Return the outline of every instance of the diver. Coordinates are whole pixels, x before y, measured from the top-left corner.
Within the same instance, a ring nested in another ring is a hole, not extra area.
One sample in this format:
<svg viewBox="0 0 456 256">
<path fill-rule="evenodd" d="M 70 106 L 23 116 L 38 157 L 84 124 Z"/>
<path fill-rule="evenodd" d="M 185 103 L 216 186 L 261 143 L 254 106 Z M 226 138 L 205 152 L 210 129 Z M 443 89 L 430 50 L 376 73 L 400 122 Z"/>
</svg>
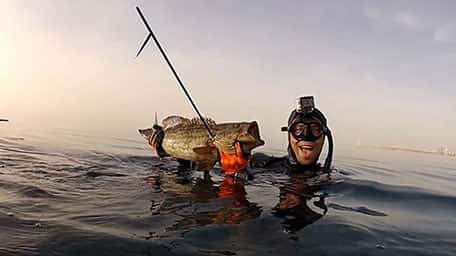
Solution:
<svg viewBox="0 0 456 256">
<path fill-rule="evenodd" d="M 329 177 L 331 170 L 331 166 L 333 151 L 333 140 L 332 135 L 327 123 L 327 119 L 321 111 L 315 107 L 313 96 L 298 98 L 296 110 L 291 111 L 288 120 L 288 125 L 280 130 L 288 132 L 288 141 L 287 154 L 282 157 L 273 157 L 260 153 L 254 154 L 250 163 L 250 167 L 258 167 L 271 170 L 275 172 L 285 173 L 289 176 L 289 180 L 280 186 L 279 201 L 272 211 L 273 215 L 283 219 L 282 224 L 286 232 L 293 233 L 315 222 L 327 213 L 328 208 L 325 203 L 326 193 L 320 190 L 326 185 L 328 180 L 320 179 Z M 323 148 L 326 138 L 328 142 L 328 153 L 323 166 L 319 163 L 319 158 Z"/>
<path fill-rule="evenodd" d="M 288 119 L 288 125 L 280 129 L 288 134 L 288 143 L 287 154 L 283 157 L 273 157 L 260 153 L 253 154 L 250 164 L 251 167 L 258 167 L 277 170 L 284 170 L 292 173 L 297 172 L 324 173 L 330 174 L 333 151 L 333 140 L 331 132 L 327 124 L 327 120 L 323 113 L 315 106 L 313 96 L 298 97 L 296 109 L 291 112 Z M 323 166 L 318 162 L 326 137 L 328 141 L 328 153 Z"/>
</svg>

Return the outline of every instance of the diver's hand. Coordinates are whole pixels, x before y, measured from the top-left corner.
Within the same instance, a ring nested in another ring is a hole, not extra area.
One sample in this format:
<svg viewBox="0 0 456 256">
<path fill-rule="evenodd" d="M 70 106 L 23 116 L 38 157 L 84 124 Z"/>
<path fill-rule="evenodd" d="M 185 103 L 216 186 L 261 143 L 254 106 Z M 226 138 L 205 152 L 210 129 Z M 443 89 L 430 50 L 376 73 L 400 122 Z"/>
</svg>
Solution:
<svg viewBox="0 0 456 256">
<path fill-rule="evenodd" d="M 226 175 L 233 175 L 247 169 L 250 159 L 250 154 L 246 157 L 242 150 L 241 144 L 238 142 L 236 142 L 235 147 L 236 149 L 235 154 L 231 154 L 223 151 L 223 150 L 218 149 L 220 159 L 219 160 L 221 167 L 225 172 Z"/>
</svg>

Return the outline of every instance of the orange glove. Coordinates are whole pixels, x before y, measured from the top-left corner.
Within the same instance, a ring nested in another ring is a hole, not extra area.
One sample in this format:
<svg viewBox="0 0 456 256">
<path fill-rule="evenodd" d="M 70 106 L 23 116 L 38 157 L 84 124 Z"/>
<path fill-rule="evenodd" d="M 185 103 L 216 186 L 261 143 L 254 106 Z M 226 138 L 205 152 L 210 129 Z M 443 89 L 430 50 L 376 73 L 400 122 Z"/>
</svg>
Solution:
<svg viewBox="0 0 456 256">
<path fill-rule="evenodd" d="M 225 172 L 226 175 L 231 175 L 235 173 L 241 172 L 247 168 L 251 157 L 250 158 L 250 154 L 247 159 L 245 159 L 242 150 L 241 146 L 239 142 L 236 142 L 235 147 L 236 147 L 235 154 L 230 154 L 225 152 L 221 150 L 219 150 L 221 167 Z"/>
</svg>

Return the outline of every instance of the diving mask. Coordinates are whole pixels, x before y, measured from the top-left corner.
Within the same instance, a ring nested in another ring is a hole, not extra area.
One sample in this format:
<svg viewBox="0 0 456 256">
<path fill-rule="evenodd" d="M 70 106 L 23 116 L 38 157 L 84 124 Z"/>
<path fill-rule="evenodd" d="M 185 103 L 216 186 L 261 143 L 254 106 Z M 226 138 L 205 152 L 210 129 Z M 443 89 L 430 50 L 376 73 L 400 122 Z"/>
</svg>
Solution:
<svg viewBox="0 0 456 256">
<path fill-rule="evenodd" d="M 319 121 L 313 119 L 310 119 L 306 120 L 301 120 L 294 123 L 289 129 L 289 131 L 294 138 L 298 141 L 315 141 L 319 139 L 324 133 L 324 129 L 322 125 Z"/>
</svg>

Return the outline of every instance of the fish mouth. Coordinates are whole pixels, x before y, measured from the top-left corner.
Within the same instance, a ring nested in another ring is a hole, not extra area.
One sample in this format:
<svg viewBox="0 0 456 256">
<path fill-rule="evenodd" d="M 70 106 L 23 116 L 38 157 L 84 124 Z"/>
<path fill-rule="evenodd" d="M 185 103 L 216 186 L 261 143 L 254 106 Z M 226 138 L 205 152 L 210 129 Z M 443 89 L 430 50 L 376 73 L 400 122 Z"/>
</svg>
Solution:
<svg viewBox="0 0 456 256">
<path fill-rule="evenodd" d="M 252 122 L 232 123 L 228 123 L 224 124 L 228 130 L 225 133 L 221 127 L 220 128 L 218 138 L 215 138 L 214 143 L 219 149 L 231 154 L 234 154 L 236 151 L 236 144 L 238 143 L 241 147 L 243 154 L 249 155 L 253 149 L 259 146 L 264 145 L 265 142 L 260 138 L 260 134 L 257 122 L 253 120 Z"/>
<path fill-rule="evenodd" d="M 153 135 L 154 131 L 154 129 L 153 128 L 149 128 L 147 129 L 138 129 L 139 134 L 143 136 L 146 140 L 147 139 L 151 136 Z"/>
<path fill-rule="evenodd" d="M 248 134 L 249 134 L 258 142 L 258 146 L 263 145 L 264 145 L 264 141 L 260 138 L 260 134 L 258 125 L 256 121 L 253 121 L 249 126 L 248 130 Z"/>
<path fill-rule="evenodd" d="M 244 152 L 246 153 L 250 153 L 251 152 L 249 151 L 258 146 L 262 146 L 266 143 L 260 138 L 260 134 L 258 125 L 256 121 L 254 121 L 250 123 L 249 124 L 244 134 L 243 134 L 237 138 L 237 141 L 240 142 L 243 147 Z"/>
</svg>

